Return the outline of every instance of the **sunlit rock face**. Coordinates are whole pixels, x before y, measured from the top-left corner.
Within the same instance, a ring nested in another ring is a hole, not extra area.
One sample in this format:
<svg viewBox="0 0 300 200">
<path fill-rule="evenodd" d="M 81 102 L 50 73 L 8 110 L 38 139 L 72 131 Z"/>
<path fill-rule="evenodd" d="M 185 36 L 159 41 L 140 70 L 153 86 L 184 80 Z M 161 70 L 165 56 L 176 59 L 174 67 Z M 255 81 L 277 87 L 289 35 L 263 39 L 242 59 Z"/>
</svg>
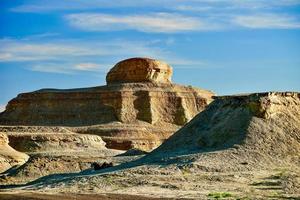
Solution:
<svg viewBox="0 0 300 200">
<path fill-rule="evenodd" d="M 8 138 L 6 134 L 0 132 L 0 173 L 8 169 L 13 166 L 20 165 L 21 165 L 27 161 L 29 157 L 29 156 L 24 153 L 19 152 L 14 149 L 10 146 L 9 147 L 9 142 Z"/>
<path fill-rule="evenodd" d="M 108 85 L 89 88 L 69 89 L 44 89 L 28 93 L 20 94 L 9 102 L 4 112 L 0 114 L 0 125 L 52 126 L 64 126 L 74 132 L 85 134 L 95 134 L 100 136 L 106 143 L 106 147 L 124 150 L 132 148 L 139 148 L 145 150 L 150 150 L 156 147 L 173 133 L 205 108 L 212 100 L 213 92 L 189 86 L 185 86 L 171 83 L 172 68 L 165 63 L 151 59 L 145 58 L 132 58 L 117 63 L 108 73 L 106 79 Z"/>
<path fill-rule="evenodd" d="M 265 92 L 263 93 L 257 93 L 214 97 L 215 99 L 205 110 L 197 115 L 188 123 L 169 138 L 160 146 L 149 154 L 147 159 L 152 161 L 163 160 L 165 163 L 177 157 L 176 162 L 180 163 L 188 160 L 199 166 L 203 169 L 221 172 L 236 170 L 263 169 L 264 167 L 279 166 L 284 163 L 290 166 L 299 166 L 300 156 L 300 93 L 296 92 Z M 245 161 L 247 166 L 245 169 Z"/>
<path fill-rule="evenodd" d="M 169 65 L 161 61 L 156 60 L 147 58 L 132 58 L 130 59 L 124 60 L 116 64 L 108 73 L 106 78 L 107 84 L 118 83 L 146 82 L 167 83 L 171 83 L 172 69 Z"/>
</svg>

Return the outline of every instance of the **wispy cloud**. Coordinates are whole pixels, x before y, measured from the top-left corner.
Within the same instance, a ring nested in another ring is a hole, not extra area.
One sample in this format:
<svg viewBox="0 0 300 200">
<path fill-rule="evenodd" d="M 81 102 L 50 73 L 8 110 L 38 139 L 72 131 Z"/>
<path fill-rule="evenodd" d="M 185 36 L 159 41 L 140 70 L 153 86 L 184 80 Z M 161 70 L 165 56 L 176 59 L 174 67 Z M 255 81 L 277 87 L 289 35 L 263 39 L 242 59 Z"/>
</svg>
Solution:
<svg viewBox="0 0 300 200">
<path fill-rule="evenodd" d="M 300 4 L 300 0 L 278 0 L 274 1 L 266 0 L 192 0 L 188 1 L 176 0 L 162 0 L 158 1 L 148 0 L 116 0 L 112 1 L 102 0 L 95 0 L 91 1 L 81 0 L 72 1 L 68 0 L 53 0 L 49 1 L 43 0 L 28 0 L 24 4 L 11 9 L 16 12 L 47 12 L 67 10 L 92 10 L 104 8 L 125 8 L 123 7 L 131 8 L 138 7 L 157 8 L 173 10 L 174 9 L 183 10 L 187 9 L 192 10 L 198 10 L 203 7 L 202 11 L 206 10 L 207 7 L 214 8 L 218 8 L 222 9 L 227 8 L 238 8 L 255 9 L 270 8 L 284 6 L 292 6 Z"/>
<path fill-rule="evenodd" d="M 28 68 L 29 70 L 39 72 L 53 73 L 64 74 L 72 74 L 76 71 L 74 71 L 74 66 L 70 66 L 65 63 L 58 63 L 45 62 L 41 63 L 32 63 Z"/>
<path fill-rule="evenodd" d="M 57 40 L 50 42 L 42 42 L 26 38 L 26 39 L 17 40 L 15 39 L 4 39 L 0 40 L 0 46 L 2 47 L 0 50 L 0 62 L 13 62 L 36 61 L 43 61 L 72 60 L 80 58 L 94 57 L 117 56 L 121 55 L 124 56 L 136 55 L 141 56 L 148 56 L 146 55 L 156 56 L 162 53 L 159 48 L 151 47 L 151 41 L 142 42 L 140 41 L 135 41 L 113 40 L 105 42 L 101 41 L 85 40 Z"/>
<path fill-rule="evenodd" d="M 0 106 L 0 112 L 3 112 L 5 109 L 6 105 L 2 104 Z"/>
<path fill-rule="evenodd" d="M 131 57 L 149 57 L 164 60 L 177 67 L 200 67 L 201 61 L 192 61 L 177 56 L 173 53 L 164 49 L 161 45 L 173 45 L 176 41 L 172 38 L 167 38 L 163 40 L 128 41 L 117 39 L 105 42 L 96 40 L 53 40 L 47 42 L 37 41 L 35 37 L 29 37 L 21 39 L 6 39 L 0 40 L 0 44 L 3 48 L 0 51 L 0 63 L 17 63 L 27 69 L 34 71 L 52 73 L 72 74 L 82 72 L 96 72 L 105 73 L 118 61 Z"/>
<path fill-rule="evenodd" d="M 27 38 L 26 40 L 2 39 L 0 42 L 1 47 L 0 54 L 0 62 L 7 62 L 14 61 L 12 62 L 23 61 L 27 61 L 50 60 L 54 60 L 61 59 L 61 57 L 70 56 L 79 56 L 98 55 L 104 52 L 99 51 L 95 52 L 95 51 L 87 47 L 74 44 L 69 44 L 61 42 L 48 43 L 46 42 L 35 42 Z"/>
<path fill-rule="evenodd" d="M 75 64 L 75 69 L 82 71 L 97 71 L 101 70 L 101 68 L 102 66 L 98 64 L 94 63 L 80 63 L 76 65 Z"/>
<path fill-rule="evenodd" d="M 248 15 L 234 17 L 232 22 L 237 25 L 248 28 L 259 29 L 265 28 L 270 29 L 296 29 L 300 28 L 300 20 L 292 16 L 273 14 L 260 14 L 256 15 L 252 15 L 246 16 Z"/>
<path fill-rule="evenodd" d="M 167 13 L 156 13 L 144 15 L 113 15 L 94 13 L 81 13 L 77 14 L 71 14 L 66 16 L 66 18 L 71 25 L 82 30 L 87 31 L 101 31 L 122 30 L 131 29 L 140 31 L 145 32 L 156 32 L 163 33 L 178 32 L 198 30 L 206 30 L 217 29 L 214 25 L 204 21 L 198 18 L 190 17 L 177 14 Z"/>
<path fill-rule="evenodd" d="M 282 29 L 295 29 L 299 28 L 299 14 L 286 11 L 293 6 L 298 9 L 300 5 L 300 0 L 278 0 L 274 1 L 266 0 L 192 0 L 188 1 L 176 0 L 162 0 L 158 1 L 146 0 L 116 0 L 112 1 L 100 0 L 95 0 L 91 1 L 81 0 L 72 1 L 66 0 L 53 0 L 49 1 L 43 0 L 30 0 L 17 7 L 10 9 L 15 12 L 34 12 L 45 13 L 54 11 L 59 13 L 65 18 L 69 25 L 82 31 L 109 31 L 132 30 L 150 33 L 173 33 L 184 32 L 209 31 L 230 30 L 238 28 L 257 28 L 261 29 L 265 28 Z M 126 14 L 121 10 L 126 7 Z"/>
<path fill-rule="evenodd" d="M 78 14 L 70 14 L 65 17 L 72 26 L 85 31 L 103 31 L 126 30 L 131 29 L 144 32 L 162 33 L 202 31 L 225 30 L 229 30 L 244 27 L 242 28 L 263 29 L 296 29 L 300 28 L 300 22 L 299 17 L 288 15 L 270 13 L 262 14 L 246 14 L 248 15 L 235 14 L 208 16 L 194 17 L 190 17 L 182 15 L 166 13 L 160 13 L 145 15 L 112 15 L 92 13 L 82 13 Z"/>
<path fill-rule="evenodd" d="M 83 72 L 106 72 L 111 66 L 111 64 L 88 63 L 80 63 L 64 61 L 63 60 L 59 62 L 50 62 L 34 63 L 30 65 L 29 65 L 28 69 L 32 71 L 43 72 L 51 73 L 68 74 L 74 74 L 80 71 Z"/>
</svg>

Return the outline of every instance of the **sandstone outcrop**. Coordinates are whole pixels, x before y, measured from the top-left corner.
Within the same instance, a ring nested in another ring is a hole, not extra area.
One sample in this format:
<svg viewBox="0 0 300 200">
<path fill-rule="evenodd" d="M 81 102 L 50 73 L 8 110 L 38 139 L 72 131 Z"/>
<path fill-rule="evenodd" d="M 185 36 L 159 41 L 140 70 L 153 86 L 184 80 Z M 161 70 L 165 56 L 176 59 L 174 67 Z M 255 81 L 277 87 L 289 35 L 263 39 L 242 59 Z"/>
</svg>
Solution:
<svg viewBox="0 0 300 200">
<path fill-rule="evenodd" d="M 159 147 L 149 154 L 147 160 L 160 159 L 167 160 L 179 156 L 177 162 L 181 160 L 189 160 L 201 169 L 221 171 L 228 170 L 239 170 L 256 169 L 265 167 L 285 165 L 300 166 L 300 94 L 295 92 L 270 92 L 268 93 L 256 93 L 247 95 L 225 96 L 218 97 L 210 104 L 206 110 L 200 113 L 185 126 L 174 134 Z"/>
<path fill-rule="evenodd" d="M 28 160 L 29 156 L 24 153 L 19 152 L 12 148 L 8 143 L 8 138 L 4 133 L 0 133 L 0 173 L 14 166 L 23 164 L 24 163 Z"/>
<path fill-rule="evenodd" d="M 106 78 L 107 84 L 118 83 L 141 82 L 150 82 L 167 83 L 171 83 L 172 69 L 169 65 L 161 61 L 156 60 L 147 58 L 132 58 L 120 62 L 115 65 L 108 73 Z"/>
<path fill-rule="evenodd" d="M 9 102 L 4 112 L 0 114 L 0 125 L 52 126 L 62 126 L 74 132 L 88 134 L 97 134 L 107 143 L 107 147 L 124 150 L 132 148 L 139 148 L 145 150 L 150 150 L 156 147 L 176 130 L 186 123 L 207 106 L 212 100 L 213 93 L 209 91 L 191 87 L 183 86 L 171 83 L 172 68 L 168 65 L 162 62 L 145 58 L 134 58 L 119 62 L 107 75 L 107 85 L 98 87 L 62 90 L 56 89 L 44 89 L 33 92 L 20 94 L 15 98 Z"/>
</svg>

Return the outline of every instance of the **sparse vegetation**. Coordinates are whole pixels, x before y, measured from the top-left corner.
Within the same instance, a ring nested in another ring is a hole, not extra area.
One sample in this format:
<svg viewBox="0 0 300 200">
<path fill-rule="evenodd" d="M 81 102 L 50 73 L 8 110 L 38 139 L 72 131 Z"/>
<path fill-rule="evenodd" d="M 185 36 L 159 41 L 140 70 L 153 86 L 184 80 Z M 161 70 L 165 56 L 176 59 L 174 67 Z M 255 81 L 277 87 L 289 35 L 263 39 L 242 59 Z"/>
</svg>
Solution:
<svg viewBox="0 0 300 200">
<path fill-rule="evenodd" d="M 208 196 L 210 198 L 216 199 L 220 199 L 232 197 L 234 196 L 230 193 L 228 192 L 211 192 L 213 193 L 209 193 Z"/>
</svg>

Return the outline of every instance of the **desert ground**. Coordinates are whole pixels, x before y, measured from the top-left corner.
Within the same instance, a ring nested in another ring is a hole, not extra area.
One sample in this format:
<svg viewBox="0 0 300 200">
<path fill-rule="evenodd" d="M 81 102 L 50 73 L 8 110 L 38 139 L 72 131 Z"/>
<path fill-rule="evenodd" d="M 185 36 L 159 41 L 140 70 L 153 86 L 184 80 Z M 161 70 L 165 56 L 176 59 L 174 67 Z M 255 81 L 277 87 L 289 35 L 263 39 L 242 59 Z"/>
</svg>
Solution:
<svg viewBox="0 0 300 200">
<path fill-rule="evenodd" d="M 22 94 L 11 101 L 4 112 L 0 114 L 0 165 L 1 169 L 0 180 L 0 199 L 102 199 L 243 199 L 300 199 L 300 94 L 296 92 L 269 92 L 221 96 L 216 96 L 210 91 L 171 84 L 172 69 L 166 64 L 148 59 L 136 58 L 118 63 L 107 75 L 107 86 L 84 89 L 60 90 L 48 89 Z M 124 71 L 129 66 L 135 66 L 134 70 Z"/>
</svg>

